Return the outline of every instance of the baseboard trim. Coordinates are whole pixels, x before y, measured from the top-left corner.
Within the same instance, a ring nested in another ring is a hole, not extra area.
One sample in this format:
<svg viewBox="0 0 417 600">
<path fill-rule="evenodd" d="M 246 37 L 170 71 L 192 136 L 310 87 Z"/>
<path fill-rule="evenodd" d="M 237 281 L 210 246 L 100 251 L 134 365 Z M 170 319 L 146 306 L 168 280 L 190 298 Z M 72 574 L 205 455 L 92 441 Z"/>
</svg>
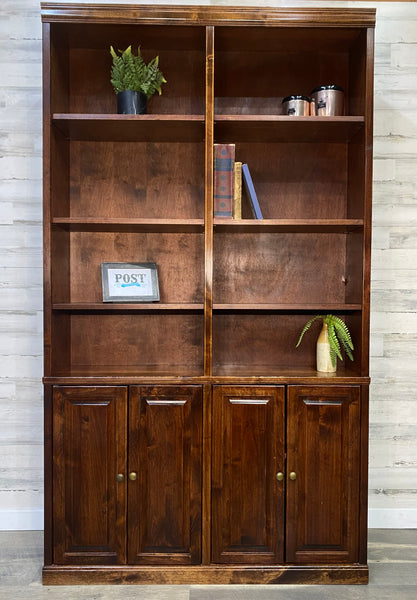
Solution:
<svg viewBox="0 0 417 600">
<path fill-rule="evenodd" d="M 107 566 L 84 565 L 74 566 L 63 566 L 51 565 L 43 567 L 43 585 L 81 585 L 128 584 L 189 585 L 198 584 L 202 585 L 215 584 L 221 585 L 232 584 L 324 584 L 368 584 L 368 565 L 328 565 L 306 566 L 289 565 L 263 566 L 230 566 L 226 565 L 194 566 L 121 566 L 117 565 Z"/>
<path fill-rule="evenodd" d="M 404 509 L 400 508 L 392 509 L 382 509 L 370 508 L 368 515 L 368 527 L 371 529 L 417 529 L 417 509 Z"/>
<path fill-rule="evenodd" d="M 27 509 L 0 509 L 0 531 L 34 530 L 43 530 L 44 526 L 43 508 L 35 509 Z"/>
</svg>

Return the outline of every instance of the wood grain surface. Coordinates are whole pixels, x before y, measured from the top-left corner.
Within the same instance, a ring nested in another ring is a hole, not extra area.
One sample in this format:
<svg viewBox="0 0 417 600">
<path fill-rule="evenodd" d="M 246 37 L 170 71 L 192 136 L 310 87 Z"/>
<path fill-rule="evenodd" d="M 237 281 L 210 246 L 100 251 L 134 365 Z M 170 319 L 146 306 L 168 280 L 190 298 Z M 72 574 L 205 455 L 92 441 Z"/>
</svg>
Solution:
<svg viewBox="0 0 417 600">
<path fill-rule="evenodd" d="M 371 350 L 371 371 L 373 382 L 371 387 L 370 506 L 371 525 L 415 524 L 415 494 L 417 478 L 415 438 L 413 427 L 417 426 L 414 387 L 416 376 L 414 365 L 417 334 L 415 266 L 417 262 L 415 193 L 416 177 L 415 165 L 416 147 L 415 115 L 417 108 L 415 89 L 416 63 L 414 48 L 417 6 L 409 2 L 378 2 L 376 39 L 375 83 L 373 239 Z M 0 144 L 2 150 L 0 187 L 1 207 L 2 291 L 0 299 L 1 320 L 0 337 L 1 362 L 0 381 L 0 416 L 4 425 L 0 447 L 1 462 L 5 471 L 0 486 L 1 521 L 4 527 L 30 528 L 43 526 L 41 516 L 43 477 L 41 468 L 42 426 L 42 394 L 40 380 L 42 372 L 41 225 L 41 28 L 39 3 L 32 0 L 3 0 L 1 9 L 2 15 L 0 36 L 3 83 L 0 87 L 2 137 Z M 204 40 L 201 32 L 183 42 L 196 55 L 204 51 Z M 205 105 L 203 99 L 195 109 Z"/>
</svg>

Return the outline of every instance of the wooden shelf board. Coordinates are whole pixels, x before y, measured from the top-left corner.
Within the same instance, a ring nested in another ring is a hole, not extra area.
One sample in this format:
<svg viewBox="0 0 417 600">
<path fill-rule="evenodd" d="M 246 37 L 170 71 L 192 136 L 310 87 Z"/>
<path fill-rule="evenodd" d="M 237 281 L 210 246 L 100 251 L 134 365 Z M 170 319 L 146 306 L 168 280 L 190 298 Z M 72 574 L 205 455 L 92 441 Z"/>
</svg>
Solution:
<svg viewBox="0 0 417 600">
<path fill-rule="evenodd" d="M 84 217 L 53 217 L 52 224 L 59 225 L 67 228 L 72 231 L 112 231 L 156 233 L 199 233 L 204 231 L 204 219 L 145 219 L 123 218 L 106 218 Z"/>
<path fill-rule="evenodd" d="M 160 114 L 134 115 L 100 114 L 53 113 L 52 122 L 68 139 L 82 141 L 119 141 L 123 142 L 134 141 L 196 142 L 204 142 L 204 135 L 205 119 L 204 115 L 178 115 Z"/>
<path fill-rule="evenodd" d="M 318 372 L 315 368 L 284 366 L 256 365 L 257 364 L 245 365 L 239 364 L 213 365 L 213 377 L 236 377 L 240 379 L 247 378 L 250 372 L 251 378 L 257 380 L 261 378 L 281 379 L 289 382 L 293 379 L 311 379 L 318 380 L 323 379 L 326 383 L 330 380 L 335 383 L 339 383 L 341 379 L 349 379 L 349 381 L 356 377 L 360 377 L 359 373 L 339 363 L 337 373 L 326 373 Z"/>
<path fill-rule="evenodd" d="M 290 232 L 294 233 L 298 232 L 313 233 L 347 233 L 362 228 L 364 224 L 363 219 L 264 219 L 260 220 L 244 219 L 240 220 L 215 218 L 214 221 L 214 231 L 220 231 L 257 233 L 264 232 Z"/>
<path fill-rule="evenodd" d="M 51 306 L 54 311 L 74 312 L 129 312 L 135 311 L 140 312 L 166 311 L 173 312 L 185 312 L 183 311 L 203 312 L 204 308 L 204 303 L 115 303 L 104 303 L 96 302 L 90 303 L 86 302 L 82 303 L 55 303 Z"/>
<path fill-rule="evenodd" d="M 192 365 L 140 365 L 134 366 L 118 365 L 102 365 L 98 366 L 86 365 L 73 365 L 66 368 L 56 369 L 48 376 L 44 376 L 44 383 L 55 383 L 59 380 L 82 379 L 88 379 L 101 380 L 104 384 L 121 383 L 126 385 L 136 380 L 155 379 L 166 379 L 172 381 L 181 381 L 188 378 L 201 378 L 203 375 L 203 367 L 200 368 Z"/>
<path fill-rule="evenodd" d="M 295 117 L 280 115 L 253 114 L 249 115 L 219 114 L 215 116 L 215 137 L 216 141 L 231 140 L 238 142 L 289 142 L 293 143 L 306 142 L 345 143 L 351 141 L 358 131 L 364 127 L 365 120 L 363 116 Z"/>
<path fill-rule="evenodd" d="M 258 312 L 265 311 L 269 312 L 273 311 L 278 312 L 312 312 L 327 313 L 331 311 L 334 312 L 342 312 L 342 313 L 362 310 L 362 304 L 341 304 L 337 303 L 327 304 L 309 304 L 305 303 L 301 304 L 274 304 L 268 303 L 264 304 L 232 303 L 228 304 L 224 303 L 219 304 L 215 303 L 213 305 L 213 311 L 238 312 L 240 311 L 245 312 Z"/>
<path fill-rule="evenodd" d="M 77 367 L 57 370 L 43 378 L 43 383 L 55 385 L 80 385 L 84 384 L 103 385 L 130 385 L 147 383 L 151 380 L 153 384 L 206 384 L 210 385 L 233 384 L 298 384 L 305 385 L 348 384 L 366 384 L 370 382 L 369 376 L 363 376 L 351 369 L 345 369 L 339 365 L 336 373 L 319 373 L 314 368 L 302 367 L 297 368 L 289 367 L 278 367 L 254 365 L 214 365 L 212 376 L 203 376 L 203 369 L 195 368 L 185 365 L 164 368 L 122 367 L 118 369 L 114 366 L 97 368 Z"/>
</svg>

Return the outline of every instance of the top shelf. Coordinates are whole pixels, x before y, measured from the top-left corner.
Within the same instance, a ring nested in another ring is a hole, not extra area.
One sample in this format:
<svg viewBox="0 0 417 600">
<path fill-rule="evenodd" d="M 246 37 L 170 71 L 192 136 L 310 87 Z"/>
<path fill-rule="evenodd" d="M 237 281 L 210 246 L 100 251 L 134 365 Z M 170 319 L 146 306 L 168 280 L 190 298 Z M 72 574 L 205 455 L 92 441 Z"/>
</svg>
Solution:
<svg viewBox="0 0 417 600">
<path fill-rule="evenodd" d="M 363 116 L 350 116 L 322 117 L 316 116 L 298 117 L 282 115 L 227 115 L 223 114 L 215 116 L 215 137 L 219 139 L 231 139 L 235 141 L 289 142 L 336 142 L 343 143 L 351 141 L 358 132 L 363 128 L 365 120 Z"/>
<path fill-rule="evenodd" d="M 84 141 L 155 141 L 178 142 L 203 142 L 205 133 L 205 115 L 175 115 L 161 114 L 133 115 L 99 114 L 53 113 L 52 122 L 68 139 Z M 364 116 L 312 117 L 295 117 L 279 115 L 228 115 L 222 114 L 214 116 L 215 136 L 216 140 L 279 142 L 349 142 L 364 127 Z"/>
<path fill-rule="evenodd" d="M 203 142 L 205 131 L 205 115 L 184 115 L 154 114 L 138 115 L 100 114 L 54 113 L 52 117 L 53 124 L 69 139 L 83 141 L 118 141 L 122 142 L 139 141 L 193 142 Z"/>
</svg>

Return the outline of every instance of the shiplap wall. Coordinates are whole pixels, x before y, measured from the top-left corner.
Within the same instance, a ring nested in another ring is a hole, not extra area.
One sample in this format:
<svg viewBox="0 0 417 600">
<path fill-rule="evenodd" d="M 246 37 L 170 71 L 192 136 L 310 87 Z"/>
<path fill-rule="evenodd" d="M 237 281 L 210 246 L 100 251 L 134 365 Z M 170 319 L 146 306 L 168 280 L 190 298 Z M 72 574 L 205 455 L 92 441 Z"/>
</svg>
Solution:
<svg viewBox="0 0 417 600">
<path fill-rule="evenodd" d="M 413 2 L 341 2 L 217 1 L 173 2 L 166 0 L 162 3 L 234 5 L 377 7 L 375 83 L 374 235 L 373 240 L 371 350 L 370 487 L 370 527 L 417 527 L 417 162 L 417 4 Z M 43 460 L 42 455 L 42 345 L 41 118 L 41 30 L 39 2 L 34 0 L 1 0 L 0 11 L 0 265 L 0 529 L 42 529 Z"/>
</svg>

